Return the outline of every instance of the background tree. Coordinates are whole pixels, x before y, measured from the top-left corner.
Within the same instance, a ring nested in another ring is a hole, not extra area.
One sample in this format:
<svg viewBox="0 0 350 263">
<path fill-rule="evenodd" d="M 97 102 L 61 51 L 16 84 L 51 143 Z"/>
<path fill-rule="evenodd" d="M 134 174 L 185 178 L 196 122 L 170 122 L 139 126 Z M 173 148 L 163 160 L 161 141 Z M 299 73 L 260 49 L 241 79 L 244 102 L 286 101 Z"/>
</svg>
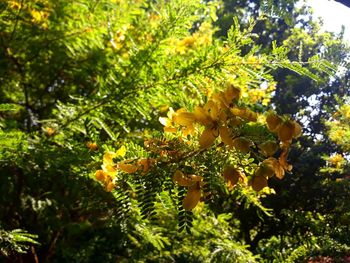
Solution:
<svg viewBox="0 0 350 263">
<path fill-rule="evenodd" d="M 289 14 L 287 18 L 280 16 L 267 19 L 261 19 L 253 30 L 258 36 L 258 41 L 261 45 L 261 52 L 269 52 L 272 40 L 283 43 L 292 48 L 288 54 L 290 58 L 302 61 L 306 61 L 315 55 L 326 58 L 343 67 L 338 75 L 330 79 L 324 76 L 324 83 L 316 83 L 312 79 L 297 76 L 290 72 L 282 69 L 274 72 L 274 76 L 278 80 L 273 102 L 278 112 L 289 114 L 300 120 L 304 125 L 304 135 L 291 153 L 291 161 L 294 167 L 292 174 L 281 182 L 275 181 L 273 186 L 278 194 L 274 196 L 269 196 L 263 203 L 268 207 L 273 208 L 274 217 L 260 219 L 251 215 L 257 213 L 253 210 L 249 212 L 238 210 L 237 214 L 243 223 L 241 227 L 245 239 L 253 248 L 257 246 L 259 252 L 264 251 L 277 261 L 300 260 L 317 253 L 326 255 L 348 253 L 348 242 L 344 236 L 337 235 L 343 227 L 343 223 L 336 223 L 335 210 L 345 212 L 342 198 L 329 199 L 329 196 L 349 196 L 346 187 L 347 183 L 342 181 L 335 182 L 334 174 L 324 173 L 323 167 L 326 163 L 323 155 L 331 155 L 339 151 L 339 147 L 329 140 L 325 123 L 337 109 L 337 96 L 343 96 L 349 93 L 345 88 L 348 82 L 348 66 L 346 62 L 348 57 L 348 48 L 342 41 L 340 36 L 335 36 L 329 33 L 318 34 L 319 25 L 312 21 L 306 8 L 296 9 L 293 2 L 281 1 L 281 5 L 288 5 Z M 243 25 L 246 17 L 254 16 L 258 20 L 262 10 L 260 1 L 242 2 L 236 1 L 228 1 L 221 12 L 223 20 L 218 19 L 218 25 L 225 29 L 225 21 L 236 15 L 242 16 Z M 284 255 L 277 252 L 282 247 L 286 248 L 291 247 Z M 323 219 L 318 219 L 311 216 L 314 212 L 319 212 Z M 329 239 L 319 240 L 315 236 L 329 235 Z M 314 244 L 319 244 L 326 251 L 319 251 Z M 335 231 L 325 228 L 326 221 Z M 334 249 L 341 243 L 344 249 Z M 237 3 L 243 9 L 233 8 Z M 304 246 L 309 247 L 310 252 L 304 251 Z M 311 221 L 320 222 L 317 226 Z M 265 241 L 269 236 L 271 243 Z M 305 240 L 305 235 L 311 237 Z M 300 244 L 300 250 L 296 249 Z"/>
</svg>

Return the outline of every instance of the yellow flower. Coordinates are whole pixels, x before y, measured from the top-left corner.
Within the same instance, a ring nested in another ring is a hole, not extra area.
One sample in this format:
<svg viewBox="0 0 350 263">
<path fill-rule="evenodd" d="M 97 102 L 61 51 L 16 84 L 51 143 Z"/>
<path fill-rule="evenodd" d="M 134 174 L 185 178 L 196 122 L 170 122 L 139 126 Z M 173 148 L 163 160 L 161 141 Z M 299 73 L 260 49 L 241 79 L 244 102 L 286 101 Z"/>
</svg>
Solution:
<svg viewBox="0 0 350 263">
<path fill-rule="evenodd" d="M 172 115 L 172 119 L 174 123 L 182 126 L 182 128 L 181 129 L 184 136 L 191 135 L 193 135 L 195 131 L 194 124 L 195 120 L 195 116 L 194 113 L 189 112 L 185 111 L 186 110 L 182 108 L 178 110 Z"/>
<path fill-rule="evenodd" d="M 188 187 L 188 191 L 182 203 L 185 210 L 192 210 L 197 205 L 200 200 L 201 194 L 200 183 L 204 177 L 192 174 L 185 174 L 181 171 L 180 170 L 176 170 L 173 176 L 173 182 L 179 184 L 177 185 Z"/>
<path fill-rule="evenodd" d="M 175 51 L 178 53 L 183 55 L 184 54 L 188 51 L 187 50 L 192 48 L 195 47 L 196 42 L 196 38 L 192 36 L 187 36 L 178 42 L 175 48 Z"/>
<path fill-rule="evenodd" d="M 20 3 L 16 1 L 10 1 L 9 4 L 10 7 L 14 9 L 18 9 L 17 10 L 21 9 L 22 6 L 21 3 Z"/>
<path fill-rule="evenodd" d="M 264 156 L 268 157 L 274 155 L 278 149 L 278 144 L 274 141 L 266 141 L 266 142 L 259 144 L 258 147 L 261 151 Z"/>
<path fill-rule="evenodd" d="M 244 137 L 238 137 L 234 139 L 232 145 L 236 149 L 244 153 L 245 153 L 249 152 L 250 148 L 250 147 L 254 145 L 252 141 Z"/>
<path fill-rule="evenodd" d="M 104 172 L 105 173 L 112 177 L 115 177 L 117 172 L 117 170 L 116 166 L 115 166 L 108 164 L 104 164 L 100 167 L 102 167 L 102 169 Z"/>
<path fill-rule="evenodd" d="M 188 188 L 188 191 L 182 203 L 185 210 L 189 211 L 196 207 L 201 197 L 201 191 L 199 182 L 196 183 Z"/>
<path fill-rule="evenodd" d="M 302 131 L 302 127 L 296 121 L 288 120 L 284 120 L 276 114 L 272 112 L 270 112 L 266 117 L 266 121 L 268 128 L 271 132 L 277 133 L 277 134 L 279 138 L 283 143 L 288 144 L 292 141 L 293 138 L 296 138 L 300 136 Z"/>
<path fill-rule="evenodd" d="M 288 172 L 292 170 L 292 165 L 287 162 L 288 152 L 288 148 L 284 147 L 283 146 L 282 151 L 282 152 L 279 157 L 277 161 L 277 159 L 273 157 L 269 157 L 269 158 L 264 160 L 257 169 L 255 173 L 256 176 L 260 176 L 268 178 L 273 176 L 274 174 L 277 178 L 282 179 L 284 176 L 286 171 Z"/>
<path fill-rule="evenodd" d="M 104 172 L 103 170 L 98 170 L 95 172 L 95 176 L 98 181 L 104 182 L 106 180 L 107 176 Z"/>
<path fill-rule="evenodd" d="M 89 150 L 93 151 L 97 151 L 98 150 L 98 146 L 97 143 L 93 142 L 87 142 L 87 144 L 86 145 Z"/>
<path fill-rule="evenodd" d="M 45 129 L 47 135 L 50 136 L 54 135 L 55 131 L 56 133 L 55 129 L 54 129 L 51 127 L 47 127 L 46 130 Z"/>
<path fill-rule="evenodd" d="M 132 174 L 138 171 L 138 166 L 136 165 L 131 164 L 123 162 L 122 162 L 117 165 L 118 169 L 119 169 L 127 173 Z"/>
<path fill-rule="evenodd" d="M 277 159 L 272 157 L 269 157 L 269 158 L 263 161 L 260 167 L 264 167 L 264 175 L 268 175 L 266 176 L 269 177 L 273 176 L 274 173 L 277 178 L 282 179 L 284 176 L 285 172 L 283 168 Z M 272 176 L 267 170 L 269 169 L 273 171 Z"/>
<path fill-rule="evenodd" d="M 107 192 L 111 192 L 115 187 L 115 186 L 114 182 L 108 182 L 110 183 L 106 184 L 106 190 Z"/>
<path fill-rule="evenodd" d="M 176 170 L 172 178 L 174 183 L 176 183 L 181 186 L 185 186 L 188 187 L 193 185 L 198 182 L 202 181 L 203 178 L 200 176 L 195 175 L 191 174 L 190 175 L 186 174 L 179 170 Z"/>
<path fill-rule="evenodd" d="M 104 184 L 106 191 L 110 192 L 111 191 L 114 189 L 115 185 L 111 176 L 103 170 L 97 170 L 95 173 L 95 177 L 96 179 Z"/>
<path fill-rule="evenodd" d="M 151 168 L 152 166 L 155 162 L 155 160 L 150 158 L 142 158 L 137 161 L 137 165 L 139 166 L 139 170 L 142 170 L 142 174 L 146 174 Z"/>
<path fill-rule="evenodd" d="M 226 90 L 221 92 L 216 93 L 212 95 L 213 100 L 220 102 L 221 109 L 222 108 L 231 108 L 236 101 L 239 100 L 239 99 L 241 95 L 241 91 L 240 89 L 235 87 L 232 84 L 228 83 L 227 86 Z"/>
<path fill-rule="evenodd" d="M 276 132 L 279 128 L 282 122 L 282 120 L 277 114 L 270 112 L 266 117 L 266 121 L 268 128 L 271 132 Z"/>
<path fill-rule="evenodd" d="M 106 152 L 103 156 L 103 164 L 106 165 L 115 165 L 114 160 L 113 162 L 113 158 L 117 157 L 118 155 L 117 153 L 109 151 L 110 152 Z"/>
<path fill-rule="evenodd" d="M 167 117 L 159 117 L 159 120 L 162 125 L 165 126 L 164 129 L 165 132 L 176 133 L 177 131 L 177 130 L 174 126 L 173 115 L 174 117 L 175 113 L 174 111 L 170 106 L 168 113 L 167 112 Z"/>
<path fill-rule="evenodd" d="M 332 166 L 334 166 L 338 168 L 341 168 L 343 165 L 345 161 L 344 157 L 340 154 L 336 154 L 328 158 L 328 160 Z"/>
<path fill-rule="evenodd" d="M 207 148 L 211 146 L 215 140 L 219 135 L 224 143 L 232 147 L 233 143 L 229 129 L 226 124 L 227 116 L 225 112 L 213 100 L 209 100 L 203 107 L 196 107 L 194 113 L 195 120 L 199 123 L 205 126 L 205 128 L 200 137 L 199 142 L 201 148 Z"/>
<path fill-rule="evenodd" d="M 291 171 L 292 170 L 292 166 L 290 163 L 289 165 L 287 161 L 288 153 L 288 149 L 286 148 L 284 148 L 278 160 L 280 165 L 283 169 L 287 171 Z"/>
<path fill-rule="evenodd" d="M 116 157 L 121 157 L 125 156 L 126 152 L 126 150 L 125 146 L 123 146 L 120 148 L 115 152 L 110 151 L 106 152 L 103 156 L 103 163 L 101 166 L 102 169 L 96 171 L 95 174 L 95 178 L 99 181 L 100 181 L 105 185 L 106 191 L 110 191 L 115 187 L 115 183 L 113 181 L 117 174 L 118 169 L 118 165 L 114 163 L 113 159 Z"/>
<path fill-rule="evenodd" d="M 240 171 L 232 166 L 226 166 L 223 172 L 223 176 L 226 182 L 227 182 L 227 186 L 229 190 L 232 190 L 234 186 L 238 183 L 240 179 L 242 180 L 244 176 Z"/>
<path fill-rule="evenodd" d="M 267 179 L 266 177 L 261 176 L 257 175 L 259 176 L 254 176 L 252 179 L 251 183 L 253 190 L 257 191 L 258 192 L 264 188 L 268 186 Z"/>
<path fill-rule="evenodd" d="M 241 118 L 248 121 L 256 122 L 258 117 L 257 113 L 256 113 L 251 110 L 247 108 L 239 107 L 235 106 L 231 108 L 231 112 L 232 114 Z"/>
</svg>

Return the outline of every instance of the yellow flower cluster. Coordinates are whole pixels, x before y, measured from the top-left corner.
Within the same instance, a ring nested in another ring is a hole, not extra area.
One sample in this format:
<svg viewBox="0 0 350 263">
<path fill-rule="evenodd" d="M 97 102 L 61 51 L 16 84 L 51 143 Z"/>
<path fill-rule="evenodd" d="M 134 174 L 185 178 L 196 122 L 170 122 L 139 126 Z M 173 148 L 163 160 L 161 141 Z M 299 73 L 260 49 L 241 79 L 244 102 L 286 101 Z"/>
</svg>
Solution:
<svg viewBox="0 0 350 263">
<path fill-rule="evenodd" d="M 149 139 L 145 141 L 145 146 L 150 153 L 159 157 L 131 160 L 124 160 L 116 163 L 112 160 L 116 157 L 124 157 L 126 152 L 125 146 L 121 148 L 116 152 L 108 152 L 104 154 L 102 169 L 95 172 L 96 179 L 104 183 L 107 191 L 111 191 L 116 185 L 116 176 L 118 171 L 130 174 L 138 173 L 143 174 L 147 173 L 154 165 L 162 163 L 177 163 L 208 150 L 220 138 L 220 145 L 229 150 L 233 150 L 237 152 L 257 154 L 257 150 L 260 154 L 261 161 L 255 170 L 247 173 L 245 167 L 229 164 L 224 167 L 222 175 L 230 192 L 238 184 L 247 187 L 251 187 L 256 191 L 260 191 L 268 186 L 268 179 L 274 177 L 282 179 L 286 172 L 291 171 L 292 167 L 287 161 L 289 147 L 293 139 L 301 135 L 301 126 L 296 122 L 271 112 L 267 113 L 266 119 L 240 103 L 241 90 L 228 83 L 224 91 L 209 93 L 207 102 L 201 106 L 196 106 L 192 112 L 182 109 L 175 111 L 170 107 L 167 116 L 159 119 L 164 126 L 164 132 L 182 135 L 174 140 L 160 139 Z M 173 182 L 180 186 L 187 188 L 187 192 L 182 202 L 184 209 L 191 210 L 196 207 L 202 198 L 203 176 L 183 172 L 178 167 L 173 175 Z M 270 140 L 261 142 L 261 140 L 256 141 L 247 135 L 243 136 L 240 131 L 243 125 L 252 122 L 266 123 L 268 130 L 275 134 L 279 141 Z M 184 141 L 185 137 L 191 142 L 196 142 L 197 137 L 199 146 L 197 150 L 183 151 L 180 146 Z"/>
<path fill-rule="evenodd" d="M 350 105 L 346 104 L 341 107 L 341 112 L 345 118 L 350 120 Z"/>
<path fill-rule="evenodd" d="M 221 141 L 230 147 L 233 147 L 243 152 L 248 152 L 251 145 L 252 147 L 252 141 L 243 137 L 234 137 L 231 131 L 231 127 L 235 127 L 245 122 L 250 121 L 254 122 L 257 121 L 257 114 L 248 108 L 244 107 L 239 107 L 237 103 L 240 97 L 240 90 L 232 85 L 228 85 L 227 90 L 213 94 L 204 106 L 199 106 L 195 107 L 194 112 L 187 112 L 184 108 L 174 112 L 171 108 L 167 118 L 161 117 L 160 122 L 165 126 L 164 131 L 167 132 L 176 133 L 178 130 L 175 125 L 180 126 L 183 136 L 194 135 L 196 131 L 195 126 L 197 124 L 205 128 L 199 137 L 199 144 L 201 148 L 209 148 L 219 136 Z"/>
<path fill-rule="evenodd" d="M 344 104 L 339 107 L 335 113 L 333 113 L 332 118 L 328 121 L 325 122 L 326 125 L 328 129 L 328 135 L 331 141 L 332 141 L 339 146 L 345 152 L 349 152 L 350 150 L 350 143 L 349 145 L 350 139 L 350 107 L 349 98 L 347 98 Z"/>
<path fill-rule="evenodd" d="M 241 93 L 239 89 L 229 84 L 225 91 L 211 94 L 210 98 L 204 106 L 199 106 L 195 107 L 194 112 L 189 112 L 183 109 L 176 111 L 170 109 L 167 118 L 160 118 L 160 122 L 164 125 L 164 132 L 178 133 L 180 127 L 183 136 L 196 135 L 196 126 L 205 127 L 199 136 L 199 144 L 201 149 L 208 149 L 215 141 L 219 137 L 224 144 L 241 152 L 245 153 L 249 152 L 254 144 L 253 140 L 234 134 L 233 129 L 245 122 L 256 122 L 258 118 L 258 114 L 245 107 L 238 106 L 238 102 Z M 274 113 L 268 113 L 266 117 L 267 126 L 270 131 L 276 134 L 281 142 L 280 145 L 274 141 L 267 141 L 257 145 L 261 154 L 267 158 L 260 163 L 253 176 L 249 181 L 243 171 L 232 166 L 224 167 L 223 176 L 230 191 L 239 182 L 244 185 L 251 185 L 254 190 L 259 191 L 268 185 L 268 179 L 274 176 L 282 180 L 286 171 L 291 171 L 292 167 L 287 161 L 289 147 L 293 138 L 297 138 L 301 133 L 301 127 L 297 122 L 281 117 Z M 193 182 L 190 180 L 185 182 L 179 171 L 176 171 L 173 180 L 182 186 L 188 186 L 186 182 Z M 192 195 L 197 196 L 200 189 L 199 185 L 193 190 L 189 191 L 187 195 L 191 196 L 192 204 L 198 199 L 192 199 Z M 279 157 L 273 157 L 280 148 L 281 150 Z"/>
<path fill-rule="evenodd" d="M 50 4 L 49 1 L 45 0 L 37 1 L 36 6 L 40 6 L 38 4 L 42 5 L 43 7 L 39 9 L 35 8 L 34 8 L 30 5 L 24 5 L 19 1 L 18 1 L 13 0 L 8 2 L 10 8 L 17 10 L 22 10 L 28 12 L 31 17 L 31 22 L 39 25 L 43 28 L 48 28 L 48 18 L 50 14 L 51 10 Z"/>
<path fill-rule="evenodd" d="M 17 10 L 21 9 L 22 6 L 21 3 L 13 0 L 14 1 L 10 1 L 8 2 L 10 7 Z"/>
<path fill-rule="evenodd" d="M 272 84 L 265 88 L 263 87 L 259 88 L 249 89 L 246 91 L 247 97 L 251 103 L 255 104 L 256 103 L 261 102 L 262 105 L 267 106 L 270 102 L 271 97 L 268 95 L 266 94 L 270 94 L 275 90 L 275 86 Z"/>
<path fill-rule="evenodd" d="M 261 190 L 268 185 L 268 178 L 275 176 L 281 180 L 284 176 L 286 171 L 292 171 L 292 165 L 288 164 L 287 160 L 289 149 L 291 143 L 293 138 L 296 138 L 301 135 L 301 126 L 296 122 L 288 119 L 284 119 L 276 114 L 274 113 L 269 113 L 266 117 L 266 121 L 268 129 L 272 132 L 276 134 L 281 142 L 279 147 L 276 142 L 268 141 L 263 143 L 258 146 L 261 152 L 264 156 L 268 158 L 261 162 L 259 166 L 256 170 L 254 175 L 250 183 L 253 189 L 257 191 Z M 282 150 L 278 158 L 272 157 L 280 147 Z"/>
<path fill-rule="evenodd" d="M 39 24 L 44 23 L 46 29 L 47 27 L 47 23 L 45 23 L 49 15 L 49 12 L 41 10 L 32 9 L 31 8 L 30 13 L 32 17 L 32 22 L 35 23 Z"/>
<path fill-rule="evenodd" d="M 200 46 L 204 46 L 208 45 L 212 43 L 212 34 L 213 32 L 210 23 L 203 23 L 199 28 L 199 30 L 193 34 L 189 36 L 187 36 L 180 40 L 175 42 L 175 52 L 179 54 L 186 54 L 187 52 Z"/>
<path fill-rule="evenodd" d="M 130 160 L 126 160 L 116 163 L 112 160 L 117 157 L 124 157 L 126 153 L 126 149 L 124 145 L 120 149 L 115 152 L 110 152 L 112 151 L 106 152 L 103 156 L 103 163 L 101 167 L 102 169 L 95 171 L 95 178 L 100 181 L 105 185 L 106 191 L 112 191 L 116 185 L 115 181 L 118 170 L 126 173 L 131 174 L 135 173 L 139 171 L 143 174 L 147 173 L 151 167 L 154 163 L 153 159 L 146 158 L 142 158 L 135 161 Z"/>
<path fill-rule="evenodd" d="M 345 158 L 340 154 L 335 154 L 331 156 L 326 160 L 331 164 L 331 165 L 337 167 L 335 168 L 340 168 L 344 165 L 345 161 Z"/>
</svg>

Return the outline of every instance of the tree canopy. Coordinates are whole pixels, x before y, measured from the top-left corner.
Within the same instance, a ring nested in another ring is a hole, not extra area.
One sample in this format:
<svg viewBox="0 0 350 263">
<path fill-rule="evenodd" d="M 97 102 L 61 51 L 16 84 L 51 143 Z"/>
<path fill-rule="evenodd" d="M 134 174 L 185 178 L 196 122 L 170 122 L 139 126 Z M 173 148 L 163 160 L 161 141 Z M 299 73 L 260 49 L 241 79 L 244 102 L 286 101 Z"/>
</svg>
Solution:
<svg viewBox="0 0 350 263">
<path fill-rule="evenodd" d="M 0 3 L 0 185 L 2 193 L 0 200 L 0 252 L 4 262 L 295 262 L 318 259 L 344 260 L 350 253 L 349 226 L 349 119 L 349 73 L 348 68 L 349 48 L 341 37 L 328 32 L 320 33 L 318 23 L 313 20 L 307 8 L 296 9 L 294 1 L 189 1 L 88 0 L 74 1 L 32 0 L 28 1 L 8 0 Z"/>
</svg>

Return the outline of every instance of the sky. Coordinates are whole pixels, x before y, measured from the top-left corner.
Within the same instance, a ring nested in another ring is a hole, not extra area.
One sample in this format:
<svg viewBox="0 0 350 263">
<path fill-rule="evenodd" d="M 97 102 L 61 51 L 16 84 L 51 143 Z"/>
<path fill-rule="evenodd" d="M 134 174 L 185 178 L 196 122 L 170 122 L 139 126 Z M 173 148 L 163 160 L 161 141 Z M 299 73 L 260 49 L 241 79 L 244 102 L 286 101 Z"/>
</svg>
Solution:
<svg viewBox="0 0 350 263">
<path fill-rule="evenodd" d="M 343 24 L 345 27 L 345 33 L 344 37 L 350 44 L 350 9 L 343 5 L 339 3 L 332 0 L 306 0 L 307 4 L 311 6 L 314 10 L 314 14 L 316 17 L 320 17 L 324 20 L 324 25 L 323 29 L 328 31 L 332 31 L 338 33 L 339 33 Z"/>
</svg>

